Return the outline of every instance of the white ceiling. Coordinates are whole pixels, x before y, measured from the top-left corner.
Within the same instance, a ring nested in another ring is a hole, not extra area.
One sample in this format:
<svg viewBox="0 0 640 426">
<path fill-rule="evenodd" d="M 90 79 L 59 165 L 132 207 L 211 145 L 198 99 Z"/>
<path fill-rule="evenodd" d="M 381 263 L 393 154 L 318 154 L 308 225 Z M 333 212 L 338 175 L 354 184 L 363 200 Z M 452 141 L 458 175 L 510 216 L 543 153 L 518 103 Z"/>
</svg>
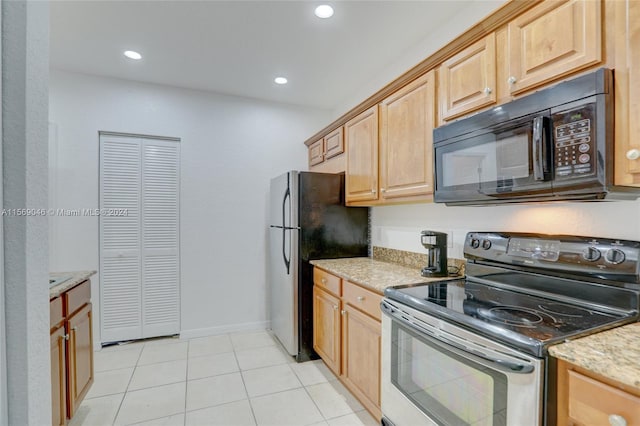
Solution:
<svg viewBox="0 0 640 426">
<path fill-rule="evenodd" d="M 322 20 L 315 17 L 312 12 L 321 1 L 89 1 L 57 1 L 51 2 L 51 68 L 174 86 L 287 103 L 332 109 L 366 80 L 401 56 L 405 51 L 428 37 L 431 32 L 465 7 L 465 1 L 332 1 L 336 13 L 333 18 Z M 144 57 L 136 62 L 123 57 L 122 52 L 129 49 L 139 51 Z M 279 75 L 287 77 L 290 83 L 279 87 L 272 80 Z"/>
</svg>

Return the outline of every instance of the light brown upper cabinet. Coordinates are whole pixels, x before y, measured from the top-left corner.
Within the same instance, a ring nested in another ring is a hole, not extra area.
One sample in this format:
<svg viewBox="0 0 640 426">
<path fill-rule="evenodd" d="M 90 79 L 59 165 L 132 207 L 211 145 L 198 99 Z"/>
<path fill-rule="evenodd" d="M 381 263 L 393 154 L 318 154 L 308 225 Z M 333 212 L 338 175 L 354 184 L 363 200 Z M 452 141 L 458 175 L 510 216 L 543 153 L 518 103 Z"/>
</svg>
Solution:
<svg viewBox="0 0 640 426">
<path fill-rule="evenodd" d="M 473 44 L 444 62 L 439 68 L 439 99 L 441 118 L 443 122 L 496 103 L 496 35 L 492 33 L 481 40 Z"/>
<path fill-rule="evenodd" d="M 366 201 L 373 201 L 378 200 L 378 106 L 375 105 L 346 123 L 344 131 L 347 157 L 345 183 L 346 187 L 345 194 L 347 203 Z"/>
<path fill-rule="evenodd" d="M 426 199 L 433 191 L 432 147 L 433 143 L 432 137 L 435 120 L 435 94 L 434 71 L 431 71 L 398 91 L 380 103 L 380 138 L 379 143 L 380 165 L 380 200 L 392 200 L 407 197 L 420 197 Z"/>
<path fill-rule="evenodd" d="M 616 59 L 615 74 L 615 185 L 640 186 L 640 53 L 640 1 L 616 1 L 615 6 L 615 21 L 614 26 Z"/>
<path fill-rule="evenodd" d="M 544 2 L 512 20 L 508 25 L 509 37 L 509 75 L 507 79 L 510 86 L 510 94 L 516 95 L 527 90 L 570 74 L 581 69 L 600 63 L 602 59 L 602 2 L 598 0 L 557 0 Z"/>
<path fill-rule="evenodd" d="M 309 163 L 310 167 L 321 163 L 325 160 L 324 145 L 324 139 L 321 139 L 316 142 L 312 144 L 308 147 Z"/>
<path fill-rule="evenodd" d="M 344 152 L 343 131 L 343 127 L 339 127 L 324 137 L 324 153 L 325 159 L 331 158 Z"/>
</svg>

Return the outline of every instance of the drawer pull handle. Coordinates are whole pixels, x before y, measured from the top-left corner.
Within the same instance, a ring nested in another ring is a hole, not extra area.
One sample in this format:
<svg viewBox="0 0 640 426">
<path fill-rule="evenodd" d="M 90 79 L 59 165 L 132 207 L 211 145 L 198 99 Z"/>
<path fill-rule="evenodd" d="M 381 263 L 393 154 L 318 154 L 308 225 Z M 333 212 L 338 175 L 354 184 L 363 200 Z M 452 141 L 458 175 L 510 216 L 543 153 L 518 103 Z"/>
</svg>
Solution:
<svg viewBox="0 0 640 426">
<path fill-rule="evenodd" d="M 608 416 L 609 424 L 612 426 L 627 426 L 627 422 L 625 418 L 622 416 L 616 414 L 612 414 Z"/>
<path fill-rule="evenodd" d="M 636 159 L 640 158 L 640 150 L 638 149 L 632 149 L 628 151 L 627 150 L 626 157 L 629 160 L 638 160 Z"/>
<path fill-rule="evenodd" d="M 363 296 L 359 296 L 358 295 L 357 300 L 360 302 L 364 301 L 365 298 Z"/>
</svg>

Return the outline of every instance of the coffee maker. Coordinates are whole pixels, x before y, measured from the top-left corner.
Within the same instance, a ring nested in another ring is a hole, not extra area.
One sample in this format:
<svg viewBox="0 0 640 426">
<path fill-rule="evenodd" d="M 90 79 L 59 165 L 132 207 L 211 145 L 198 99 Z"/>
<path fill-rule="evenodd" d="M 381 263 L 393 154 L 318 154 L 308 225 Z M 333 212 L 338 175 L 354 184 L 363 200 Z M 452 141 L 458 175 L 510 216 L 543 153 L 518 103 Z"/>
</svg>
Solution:
<svg viewBox="0 0 640 426">
<path fill-rule="evenodd" d="M 427 264 L 421 271 L 421 275 L 425 277 L 444 277 L 448 275 L 447 266 L 447 233 L 426 230 L 421 232 L 421 242 L 427 251 Z"/>
</svg>

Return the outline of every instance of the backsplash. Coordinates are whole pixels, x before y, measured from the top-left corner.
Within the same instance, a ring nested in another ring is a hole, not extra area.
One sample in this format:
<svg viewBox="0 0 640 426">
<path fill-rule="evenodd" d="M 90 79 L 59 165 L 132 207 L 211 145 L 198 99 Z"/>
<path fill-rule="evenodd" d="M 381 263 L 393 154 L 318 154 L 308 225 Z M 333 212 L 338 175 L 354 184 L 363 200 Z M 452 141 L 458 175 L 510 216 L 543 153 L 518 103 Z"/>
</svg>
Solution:
<svg viewBox="0 0 640 426">
<path fill-rule="evenodd" d="M 419 253 L 388 248 L 383 247 L 373 246 L 373 259 L 383 261 L 400 264 L 412 268 L 423 268 L 427 262 L 427 257 L 426 253 Z M 450 269 L 455 268 L 460 275 L 465 275 L 465 259 L 448 258 L 448 266 Z"/>
</svg>

